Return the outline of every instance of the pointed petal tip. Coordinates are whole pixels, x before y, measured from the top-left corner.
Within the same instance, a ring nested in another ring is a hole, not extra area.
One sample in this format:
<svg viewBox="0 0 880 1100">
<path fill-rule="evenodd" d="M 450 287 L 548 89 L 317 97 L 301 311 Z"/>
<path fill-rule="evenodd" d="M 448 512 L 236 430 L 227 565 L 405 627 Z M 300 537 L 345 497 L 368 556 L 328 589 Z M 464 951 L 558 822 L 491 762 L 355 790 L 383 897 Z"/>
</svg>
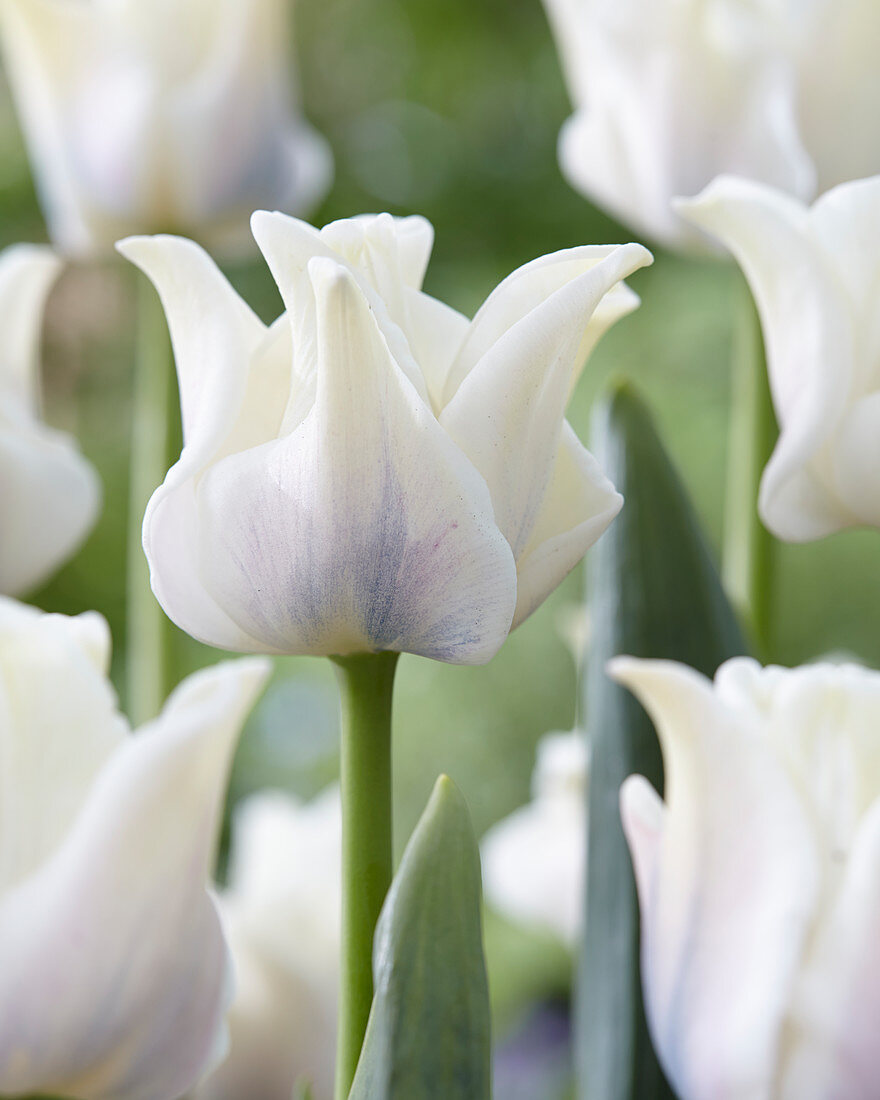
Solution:
<svg viewBox="0 0 880 1100">
<path fill-rule="evenodd" d="M 624 831 L 631 849 L 635 848 L 642 839 L 654 838 L 662 831 L 665 806 L 657 792 L 648 780 L 640 774 L 634 774 L 627 777 L 621 785 L 619 797 L 621 820 Z"/>
</svg>

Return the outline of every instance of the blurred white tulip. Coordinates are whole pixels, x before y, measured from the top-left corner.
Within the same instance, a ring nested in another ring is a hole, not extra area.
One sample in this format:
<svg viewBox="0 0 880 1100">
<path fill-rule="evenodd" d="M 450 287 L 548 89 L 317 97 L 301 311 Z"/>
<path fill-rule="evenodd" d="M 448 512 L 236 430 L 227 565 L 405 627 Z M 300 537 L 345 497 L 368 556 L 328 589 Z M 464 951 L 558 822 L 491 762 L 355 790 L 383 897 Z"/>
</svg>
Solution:
<svg viewBox="0 0 880 1100">
<path fill-rule="evenodd" d="M 39 585 L 77 549 L 96 519 L 100 501 L 100 486 L 94 470 L 82 456 L 72 438 L 45 425 L 40 418 L 39 347 L 45 301 L 61 267 L 50 248 L 17 244 L 0 253 L 0 593 L 17 595 Z"/>
<path fill-rule="evenodd" d="M 166 612 L 182 629 L 210 644 L 239 651 L 334 654 L 388 650 L 412 652 L 455 663 L 483 663 L 562 580 L 612 520 L 623 502 L 564 418 L 565 407 L 585 357 L 606 328 L 637 305 L 637 297 L 619 281 L 651 260 L 641 245 L 579 247 L 540 258 L 514 272 L 491 294 L 472 321 L 420 291 L 434 233 L 425 219 L 378 215 L 336 222 L 320 231 L 282 214 L 255 214 L 254 231 L 288 309 L 269 329 L 256 318 L 201 249 L 180 237 L 133 238 L 118 247 L 156 282 L 169 319 L 180 382 L 184 431 L 184 451 L 147 507 L 143 535 L 155 593 Z"/>
<path fill-rule="evenodd" d="M 880 334 L 877 323 L 880 270 L 880 177 L 843 185 L 827 193 L 810 208 L 768 187 L 722 176 L 693 201 L 679 204 L 684 217 L 718 238 L 736 256 L 748 279 L 762 319 L 773 400 L 780 427 L 780 437 L 762 478 L 759 506 L 763 522 L 780 538 L 795 541 L 815 539 L 849 526 L 880 526 Z"/>
<path fill-rule="evenodd" d="M 713 684 L 689 668 L 675 663 L 618 658 L 610 664 L 611 674 L 634 691 L 656 723 L 663 751 L 666 780 L 665 803 L 642 776 L 629 777 L 621 792 L 622 819 L 632 853 L 641 902 L 643 988 L 653 1039 L 670 1082 L 681 1100 L 874 1100 L 880 1075 L 876 1022 L 880 1015 L 880 725 L 880 674 L 855 666 L 820 664 L 787 670 L 736 658 L 721 667 Z"/>
<path fill-rule="evenodd" d="M 228 953 L 208 886 L 229 764 L 240 727 L 269 671 L 259 658 L 228 663 L 194 675 L 177 688 L 160 717 L 132 736 L 107 679 L 110 642 L 106 622 L 94 612 L 74 618 L 46 614 L 0 597 L 0 889 L 0 1095 L 56 1095 L 87 1100 L 177 1100 L 220 1058 L 224 1039 L 223 1016 L 229 997 Z"/>
<path fill-rule="evenodd" d="M 515 922 L 552 932 L 572 948 L 581 929 L 586 853 L 586 802 L 588 758 L 584 733 L 578 731 L 549 734 L 540 742 L 532 782 L 532 800 L 489 830 L 481 842 L 485 898 L 501 913 Z"/>
<path fill-rule="evenodd" d="M 53 240 L 65 251 L 83 255 L 110 248 L 117 238 L 134 232 L 183 231 L 226 247 L 246 241 L 246 219 L 255 207 L 274 204 L 297 211 L 307 211 L 328 187 L 332 161 L 325 142 L 301 118 L 294 105 L 288 32 L 290 0 L 0 0 L 0 29 L 13 91 Z"/>
<path fill-rule="evenodd" d="M 707 242 L 671 206 L 675 196 L 691 197 L 723 173 L 766 183 L 803 200 L 843 181 L 880 172 L 880 122 L 874 106 L 880 93 L 876 46 L 880 32 L 880 6 L 872 0 L 545 0 L 575 110 L 560 135 L 560 163 L 571 184 L 618 218 L 670 247 L 700 250 Z"/>
<path fill-rule="evenodd" d="M 196 1100 L 241 1100 L 244 1096 L 265 1100 L 290 1100 L 295 1084 L 310 1084 L 314 1100 L 330 1100 L 333 1091 L 341 900 L 341 812 L 338 788 L 332 787 L 307 805 L 277 791 L 251 796 L 234 814 L 229 884 L 219 901 L 234 964 L 236 992 L 228 1018 L 230 1042 L 227 1058 L 196 1092 Z"/>
</svg>

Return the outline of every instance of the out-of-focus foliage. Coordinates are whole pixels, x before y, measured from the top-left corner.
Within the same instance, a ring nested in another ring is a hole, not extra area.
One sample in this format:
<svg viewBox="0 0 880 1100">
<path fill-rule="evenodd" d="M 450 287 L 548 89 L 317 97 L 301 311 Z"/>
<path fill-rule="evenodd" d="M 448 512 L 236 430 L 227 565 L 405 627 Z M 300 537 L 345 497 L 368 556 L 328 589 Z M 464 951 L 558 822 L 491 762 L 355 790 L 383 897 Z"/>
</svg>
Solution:
<svg viewBox="0 0 880 1100">
<path fill-rule="evenodd" d="M 306 115 L 334 147 L 337 181 L 315 219 L 318 223 L 364 211 L 421 212 L 433 221 L 438 235 L 425 289 L 469 313 L 515 265 L 558 247 L 629 240 L 630 234 L 590 206 L 564 183 L 556 162 L 556 136 L 570 109 L 540 0 L 298 0 L 298 54 Z M 536 742 L 546 731 L 573 725 L 576 675 L 555 626 L 561 607 L 579 597 L 582 581 L 577 573 L 511 638 L 488 668 L 458 668 L 405 656 L 398 676 L 395 752 L 398 848 L 402 848 L 439 772 L 451 774 L 468 801 L 478 834 L 527 799 Z M 593 397 L 611 372 L 637 379 L 716 546 L 720 536 L 727 416 L 729 339 L 733 322 L 734 274 L 721 263 L 688 261 L 660 254 L 654 267 L 631 280 L 644 305 L 602 340 L 575 395 L 569 418 L 585 438 Z M 49 421 L 77 433 L 105 483 L 106 510 L 83 552 L 33 599 L 47 609 L 74 612 L 94 607 L 109 617 L 115 639 L 124 639 L 123 571 L 135 272 L 119 261 L 99 268 L 77 268 L 64 275 L 50 303 L 45 362 Z M 778 644 L 773 658 L 790 664 L 842 647 L 875 664 L 880 663 L 880 589 L 874 532 L 856 532 L 780 551 Z M 284 660 L 243 741 L 233 782 L 237 796 L 269 780 L 303 795 L 314 794 L 336 771 L 336 713 L 332 674 L 324 661 Z M 21 143 L 4 87 L 0 84 L 0 244 L 46 238 Z M 281 305 L 267 271 L 257 262 L 230 271 L 236 285 L 268 319 Z M 217 656 L 179 636 L 180 675 Z"/>
</svg>

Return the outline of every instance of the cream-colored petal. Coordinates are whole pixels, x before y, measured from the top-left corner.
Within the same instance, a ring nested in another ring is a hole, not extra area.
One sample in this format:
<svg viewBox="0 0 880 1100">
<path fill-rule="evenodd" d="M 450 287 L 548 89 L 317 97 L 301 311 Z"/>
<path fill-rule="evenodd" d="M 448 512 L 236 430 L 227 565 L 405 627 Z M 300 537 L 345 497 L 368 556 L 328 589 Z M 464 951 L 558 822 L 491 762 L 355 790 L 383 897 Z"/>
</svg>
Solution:
<svg viewBox="0 0 880 1100">
<path fill-rule="evenodd" d="M 526 550 L 547 497 L 562 437 L 564 410 L 589 322 L 604 295 L 617 283 L 650 260 L 650 254 L 639 245 L 627 245 L 616 248 L 550 294 L 512 324 L 513 313 L 535 297 L 531 278 L 525 280 L 524 297 L 517 291 L 521 280 L 514 280 L 509 294 L 500 295 L 498 306 L 486 306 L 485 321 L 474 320 L 474 351 L 481 328 L 503 331 L 471 369 L 440 416 L 442 424 L 483 475 L 489 485 L 497 523 L 509 541 L 518 562 Z M 560 269 L 555 265 L 538 266 L 536 276 L 545 275 L 551 286 L 556 284 Z M 564 265 L 570 275 L 583 262 L 581 257 L 571 257 Z M 583 516 L 570 516 L 572 527 L 583 522 Z M 502 329 L 501 313 L 509 327 Z M 498 311 L 498 325 L 491 316 Z"/>
<path fill-rule="evenodd" d="M 94 613 L 72 619 L 44 614 L 10 599 L 0 598 L 0 896 L 30 874 L 55 850 L 82 807 L 95 775 L 128 733 L 128 724 L 118 711 L 116 697 L 105 675 L 104 663 L 109 655 L 109 634 L 105 621 Z"/>
<path fill-rule="evenodd" d="M 230 992 L 227 951 L 207 881 L 214 854 L 228 767 L 242 722 L 267 677 L 268 665 L 252 660 L 221 665 L 191 677 L 175 692 L 159 719 L 119 745 L 100 772 L 63 844 L 42 868 L 0 899 L 0 951 L 4 976 L 0 997 L 0 1092 L 15 1094 L 54 1094 L 90 1100 L 174 1100 L 187 1092 L 219 1056 L 223 1016 Z"/>
<path fill-rule="evenodd" d="M 873 1100 L 880 1077 L 880 1049 L 877 1044 L 876 1023 L 880 1013 L 880 804 L 876 801 L 864 818 L 843 871 L 842 881 L 807 955 L 793 999 L 779 1092 L 780 1100 Z"/>
<path fill-rule="evenodd" d="M 37 422 L 25 420 L 3 425 L 3 405 L 0 401 L 0 513 L 3 535 L 0 541 L 0 593 L 21 594 L 35 588 L 76 551 L 93 525 L 99 511 L 101 487 L 94 469 L 80 453 L 72 439 Z"/>
<path fill-rule="evenodd" d="M 368 301 L 396 362 L 427 404 L 430 398 L 424 378 L 404 332 L 407 285 L 404 281 L 404 273 L 412 274 L 413 260 L 399 244 L 402 239 L 412 250 L 412 238 L 419 239 L 419 229 L 425 219 L 416 219 L 418 229 L 401 229 L 400 223 L 410 219 L 394 219 L 388 214 L 347 219 L 332 223 L 320 231 L 302 221 L 277 212 L 257 211 L 252 218 L 252 231 L 277 284 L 290 319 L 296 356 L 296 370 L 302 387 L 314 387 L 318 366 L 314 337 L 316 324 L 314 293 L 306 273 L 310 260 L 318 258 L 330 259 L 343 266 L 355 280 Z M 285 415 L 284 431 L 292 431 L 299 419 L 301 406 L 294 392 Z M 409 268 L 402 261 L 402 254 L 408 260 Z"/>
<path fill-rule="evenodd" d="M 576 380 L 589 352 L 610 324 L 629 310 L 619 308 L 622 294 L 631 303 L 626 290 L 611 290 L 615 282 L 652 261 L 650 254 L 640 246 L 603 246 L 571 248 L 543 256 L 522 266 L 502 281 L 477 312 L 446 378 L 444 404 L 449 403 L 464 380 L 477 364 L 506 333 L 563 288 L 600 265 L 605 274 L 613 264 L 619 262 L 621 272 L 616 279 L 609 279 L 605 291 L 610 301 L 602 308 L 594 303 L 595 317 L 584 322 L 580 345 L 572 353 L 573 365 L 572 386 Z M 606 263 L 612 256 L 617 257 L 610 265 Z"/>
<path fill-rule="evenodd" d="M 166 315 L 172 340 L 179 383 L 185 447 L 191 469 L 196 463 L 196 454 L 204 463 L 231 429 L 244 397 L 250 359 L 265 338 L 267 328 L 234 290 L 206 252 L 193 242 L 176 236 L 132 237 L 117 243 L 117 249 L 148 276 L 158 290 Z"/>
<path fill-rule="evenodd" d="M 467 335 L 471 322 L 467 317 L 440 301 L 422 292 L 406 287 L 405 296 L 407 316 L 407 334 L 410 347 L 424 377 L 433 409 L 438 415 L 442 408 L 448 375 L 459 349 Z"/>
<path fill-rule="evenodd" d="M 664 757 L 666 810 L 660 815 L 637 790 L 624 796 L 627 831 L 634 844 L 642 907 L 643 986 L 653 1039 L 670 1082 L 682 1100 L 699 1100 L 711 1096 L 773 1096 L 786 1012 L 815 914 L 820 884 L 818 850 L 811 824 L 786 769 L 764 736 L 723 705 L 706 679 L 681 664 L 620 657 L 609 663 L 609 673 L 636 693 L 657 726 Z"/>
<path fill-rule="evenodd" d="M 539 606 L 578 563 L 618 514 L 624 502 L 595 459 L 583 446 L 566 420 L 563 426 L 561 441 L 547 490 L 528 542 L 517 561 L 517 605 L 513 626 L 517 626 Z"/>
<path fill-rule="evenodd" d="M 33 245 L 15 245 L 0 253 L 0 365 L 0 394 L 3 400 L 16 400 L 26 412 L 36 413 L 40 407 L 39 352 L 45 305 L 50 291 L 61 269 L 61 261 L 48 247 Z"/>
<path fill-rule="evenodd" d="M 91 211 L 79 183 L 69 136 L 68 108 L 81 74 L 90 72 L 97 40 L 95 13 L 92 5 L 67 3 L 60 0 L 5 0 L 0 6 L 0 30 L 5 64 L 53 241 L 67 253 L 87 253 L 92 245 Z"/>
<path fill-rule="evenodd" d="M 366 298 L 347 269 L 319 258 L 308 266 L 316 297 L 318 368 L 316 405 L 291 436 L 219 462 L 208 471 L 198 488 L 202 578 L 219 606 L 248 634 L 283 652 L 327 654 L 377 650 L 404 650 L 458 663 L 487 661 L 507 635 L 515 602 L 514 564 L 509 547 L 493 522 L 491 502 L 484 482 L 438 424 L 395 361 Z"/>
<path fill-rule="evenodd" d="M 819 455 L 840 427 L 857 371 L 852 304 L 811 230 L 811 214 L 802 204 L 768 187 L 740 179 L 722 177 L 696 199 L 678 206 L 685 218 L 714 235 L 733 252 L 747 276 L 761 316 L 773 399 L 780 425 L 780 438 L 762 478 L 760 508 L 763 521 L 781 538 L 796 541 L 818 538 L 856 522 L 823 476 Z"/>
</svg>

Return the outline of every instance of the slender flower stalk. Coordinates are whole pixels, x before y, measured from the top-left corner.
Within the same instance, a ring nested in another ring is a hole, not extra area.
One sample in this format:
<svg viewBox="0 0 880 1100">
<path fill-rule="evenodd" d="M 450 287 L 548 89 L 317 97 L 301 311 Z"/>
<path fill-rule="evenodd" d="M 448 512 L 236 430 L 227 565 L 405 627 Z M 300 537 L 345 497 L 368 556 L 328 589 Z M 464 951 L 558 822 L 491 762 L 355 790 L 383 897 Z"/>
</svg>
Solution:
<svg viewBox="0 0 880 1100">
<path fill-rule="evenodd" d="M 341 770 L 342 826 L 342 923 L 339 1019 L 335 1100 L 346 1100 L 351 1088 L 372 1003 L 372 944 L 376 923 L 392 879 L 391 713 L 394 677 L 399 653 L 388 652 L 333 658 L 339 682 L 342 708 Z"/>
<path fill-rule="evenodd" d="M 778 433 L 767 376 L 762 332 L 753 297 L 745 280 L 737 279 L 737 311 L 733 340 L 731 409 L 728 448 L 726 505 L 723 554 L 723 577 L 728 594 L 749 627 L 755 645 L 765 660 L 772 651 L 773 587 L 775 571 L 775 539 L 758 516 L 758 502 L 761 477 L 775 445 Z"/>
<path fill-rule="evenodd" d="M 127 681 L 128 709 L 135 724 L 151 719 L 159 712 L 171 686 L 169 651 L 172 627 L 151 591 L 148 566 L 143 554 L 141 529 L 146 505 L 174 457 L 170 452 L 176 432 L 172 425 L 177 419 L 177 395 L 170 341 L 162 307 L 152 285 L 139 279 L 137 302 L 137 352 L 134 362 L 133 410 L 130 460 L 128 545 L 127 550 Z"/>
</svg>

